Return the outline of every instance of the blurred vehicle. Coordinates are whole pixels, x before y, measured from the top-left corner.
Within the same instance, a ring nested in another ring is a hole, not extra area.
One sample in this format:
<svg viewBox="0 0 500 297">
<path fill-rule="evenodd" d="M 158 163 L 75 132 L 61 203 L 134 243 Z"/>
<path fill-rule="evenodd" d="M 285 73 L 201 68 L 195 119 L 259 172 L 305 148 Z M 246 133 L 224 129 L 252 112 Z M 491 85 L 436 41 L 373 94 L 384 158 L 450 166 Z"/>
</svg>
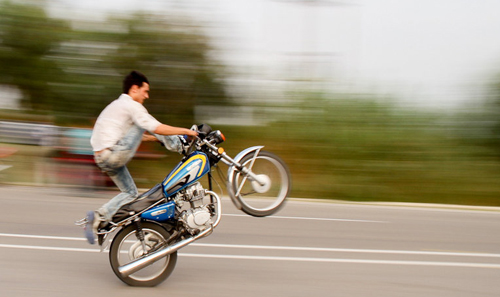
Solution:
<svg viewBox="0 0 500 297">
<path fill-rule="evenodd" d="M 90 142 L 92 128 L 66 127 L 60 127 L 55 125 L 17 121 L 0 121 L 0 143 L 12 144 L 16 146 L 21 145 L 21 147 L 14 149 L 7 147 L 0 147 L 0 172 L 14 166 L 7 158 L 18 150 L 22 152 L 22 146 L 42 146 L 47 149 L 42 150 L 34 149 L 37 171 L 38 183 L 45 183 L 83 186 L 88 187 L 109 187 L 114 186 L 112 180 L 97 167 L 94 161 L 93 151 Z M 164 158 L 165 154 L 154 151 L 157 143 L 147 142 L 141 144 L 134 158 L 139 159 L 157 159 Z M 35 162 L 29 158 L 25 158 L 26 162 Z"/>
<path fill-rule="evenodd" d="M 57 143 L 54 147 L 54 151 L 52 158 L 56 166 L 54 166 L 54 173 L 57 183 L 66 184 L 72 184 L 88 186 L 111 186 L 115 184 L 95 165 L 92 148 L 90 144 L 90 138 L 93 130 L 86 128 L 81 128 L 61 127 L 59 130 L 59 135 Z"/>
<path fill-rule="evenodd" d="M 21 144 L 33 145 L 50 146 L 55 144 L 57 140 L 58 128 L 57 126 L 45 124 L 13 121 L 0 121 L 0 142 L 6 143 Z"/>
<path fill-rule="evenodd" d="M 75 184 L 88 186 L 105 187 L 115 186 L 112 180 L 98 168 L 94 161 L 93 151 L 90 143 L 90 139 L 92 134 L 92 129 L 86 128 L 61 127 L 59 130 L 58 145 L 54 147 L 54 151 L 52 159 L 57 163 L 56 172 L 58 183 L 67 184 Z M 142 143 L 139 148 L 134 158 L 139 159 L 157 159 L 165 157 L 165 154 L 155 153 L 147 143 Z"/>
</svg>

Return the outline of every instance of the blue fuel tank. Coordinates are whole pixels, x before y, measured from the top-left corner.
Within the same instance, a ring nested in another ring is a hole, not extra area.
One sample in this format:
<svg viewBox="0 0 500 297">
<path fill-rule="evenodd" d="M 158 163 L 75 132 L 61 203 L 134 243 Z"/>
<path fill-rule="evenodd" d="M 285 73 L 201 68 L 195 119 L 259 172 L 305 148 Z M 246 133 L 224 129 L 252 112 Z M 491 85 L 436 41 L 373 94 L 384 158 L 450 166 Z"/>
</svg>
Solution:
<svg viewBox="0 0 500 297">
<path fill-rule="evenodd" d="M 197 181 L 202 177 L 209 172 L 210 166 L 207 155 L 201 152 L 196 151 L 191 154 L 177 165 L 164 180 L 162 183 L 164 193 L 167 198 L 180 190 L 192 184 Z"/>
</svg>

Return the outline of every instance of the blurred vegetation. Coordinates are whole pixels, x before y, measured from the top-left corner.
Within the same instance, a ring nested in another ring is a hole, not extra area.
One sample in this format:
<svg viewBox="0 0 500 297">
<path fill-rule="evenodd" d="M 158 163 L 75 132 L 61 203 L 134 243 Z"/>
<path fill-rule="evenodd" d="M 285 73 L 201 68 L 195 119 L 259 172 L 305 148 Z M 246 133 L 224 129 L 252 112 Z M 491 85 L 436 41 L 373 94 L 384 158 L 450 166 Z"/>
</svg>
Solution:
<svg viewBox="0 0 500 297">
<path fill-rule="evenodd" d="M 484 103 L 453 113 L 421 111 L 403 108 L 391 100 L 372 95 L 313 93 L 290 93 L 284 103 L 253 104 L 256 118 L 267 120 L 264 126 L 212 126 L 223 131 L 228 140 L 223 145 L 232 157 L 248 146 L 261 145 L 282 157 L 290 167 L 294 185 L 290 196 L 360 201 L 392 201 L 444 203 L 500 206 L 500 77 L 486 93 Z M 20 5 L 0 0 L 0 84 L 17 87 L 22 93 L 22 111 L 4 111 L 0 116 L 4 119 L 43 119 L 59 125 L 81 125 L 90 127 L 102 108 L 121 93 L 121 78 L 133 68 L 148 74 L 152 86 L 151 97 L 146 104 L 151 113 L 160 120 L 173 125 L 190 126 L 194 121 L 193 108 L 198 105 L 236 106 L 237 100 L 229 97 L 224 83 L 225 69 L 210 59 L 210 44 L 195 25 L 183 21 L 182 27 L 157 16 L 142 14 L 108 20 L 105 24 L 90 22 L 76 24 L 49 18 L 41 7 Z M 44 172 L 50 172 L 47 156 L 51 154 L 50 149 L 26 146 L 14 146 L 20 152 L 3 161 L 16 165 L 1 174 L 9 180 L 25 179 L 29 181 L 48 180 Z M 149 187 L 160 181 L 181 157 L 169 153 L 166 158 L 155 160 L 134 159 L 129 168 L 140 187 Z"/>
<path fill-rule="evenodd" d="M 56 90 L 50 86 L 52 82 L 63 77 L 61 70 L 55 62 L 48 57 L 52 51 L 64 38 L 63 36 L 69 27 L 64 22 L 48 18 L 45 12 L 41 7 L 17 4 L 7 1 L 1 1 L 0 7 L 0 84 L 17 87 L 22 93 L 22 106 L 32 110 L 54 110 L 58 99 Z"/>
<path fill-rule="evenodd" d="M 467 113 L 461 115 L 462 120 L 460 121 L 461 125 L 459 127 L 463 137 L 476 144 L 490 148 L 499 162 L 500 160 L 500 73 L 493 78 L 485 91 L 485 96 L 483 104 L 470 107 Z"/>
<path fill-rule="evenodd" d="M 266 133 L 251 128 L 244 132 L 237 128 L 247 138 L 255 138 L 283 157 L 293 172 L 294 186 L 293 197 L 318 197 L 334 199 L 361 201 L 395 201 L 470 204 L 483 205 L 500 205 L 500 165 L 494 147 L 487 145 L 488 136 L 479 141 L 471 141 L 479 132 L 461 129 L 472 124 L 463 114 L 457 115 L 410 110 L 398 107 L 389 100 L 363 98 L 359 96 L 310 94 L 288 109 L 295 110 L 284 119 L 277 121 L 266 127 Z"/>
<path fill-rule="evenodd" d="M 199 32 L 199 28 L 185 20 L 167 20 L 156 15 L 137 14 L 127 17 L 112 19 L 102 23 L 88 21 L 76 23 L 49 18 L 42 6 L 17 4 L 11 1 L 3 0 L 0 4 L 0 84 L 18 88 L 22 94 L 22 107 L 55 117 L 56 123 L 62 125 L 92 125 L 92 121 L 108 103 L 117 98 L 121 92 L 121 81 L 128 72 L 135 69 L 147 74 L 151 85 L 151 99 L 148 103 L 148 109 L 161 121 L 167 121 L 178 126 L 189 126 L 193 121 L 193 107 L 200 104 L 230 103 L 223 83 L 224 69 L 208 57 L 211 49 L 206 38 Z M 183 26 L 174 23 L 179 21 Z"/>
</svg>

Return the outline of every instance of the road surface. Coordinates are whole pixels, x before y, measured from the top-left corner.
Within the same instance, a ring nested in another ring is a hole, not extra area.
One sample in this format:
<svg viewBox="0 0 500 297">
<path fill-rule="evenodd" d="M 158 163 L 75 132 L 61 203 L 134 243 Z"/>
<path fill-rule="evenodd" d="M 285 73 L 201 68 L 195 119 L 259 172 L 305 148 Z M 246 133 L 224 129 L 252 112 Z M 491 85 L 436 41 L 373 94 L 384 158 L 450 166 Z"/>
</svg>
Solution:
<svg viewBox="0 0 500 297">
<path fill-rule="evenodd" d="M 223 200 L 223 216 L 220 224 L 212 235 L 180 250 L 176 268 L 168 280 L 154 288 L 136 288 L 125 285 L 113 273 L 109 264 L 107 252 L 99 252 L 99 248 L 86 243 L 81 229 L 72 224 L 83 216 L 87 210 L 95 209 L 114 195 L 113 191 L 93 192 L 70 188 L 19 187 L 2 185 L 0 189 L 1 218 L 0 223 L 0 296 L 122 296 L 274 296 L 347 296 L 351 297 L 366 296 L 400 297 L 405 296 L 459 297 L 500 296 L 500 213 L 498 209 L 480 210 L 310 202 L 304 201 L 289 201 L 283 210 L 273 217 L 255 218 L 239 212 L 227 199 Z"/>
</svg>

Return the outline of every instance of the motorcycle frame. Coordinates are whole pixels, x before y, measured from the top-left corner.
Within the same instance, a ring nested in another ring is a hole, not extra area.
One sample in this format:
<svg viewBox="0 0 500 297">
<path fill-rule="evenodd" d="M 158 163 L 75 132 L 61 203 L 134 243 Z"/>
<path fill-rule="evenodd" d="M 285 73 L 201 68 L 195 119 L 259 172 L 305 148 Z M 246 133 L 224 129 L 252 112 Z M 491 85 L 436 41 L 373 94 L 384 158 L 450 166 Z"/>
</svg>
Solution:
<svg viewBox="0 0 500 297">
<path fill-rule="evenodd" d="M 251 171 L 251 169 L 259 153 L 264 146 L 255 146 L 245 149 L 237 154 L 235 158 L 231 158 L 225 151 L 220 152 L 218 147 L 205 139 L 195 148 L 199 151 L 204 144 L 211 150 L 211 153 L 228 166 L 227 183 L 227 188 L 229 196 L 237 209 L 241 210 L 242 206 L 237 197 L 240 193 L 242 186 L 240 186 L 235 193 L 232 186 L 229 185 L 233 179 L 236 172 L 240 173 L 244 175 L 244 179 L 248 178 L 259 183 L 260 185 L 264 185 L 265 181 L 259 179 L 259 177 Z M 145 209 L 117 223 L 111 222 L 111 230 L 98 232 L 98 236 L 103 236 L 101 248 L 101 252 L 107 248 L 111 239 L 109 235 L 113 233 L 119 228 L 141 220 L 150 221 L 161 225 L 168 224 L 155 221 L 142 219 L 141 214 L 165 202 L 172 195 L 166 196 L 166 192 L 162 191 L 165 198 L 161 199 Z M 214 204 L 214 197 L 216 197 L 217 203 L 220 204 L 220 199 L 213 190 L 211 169 L 207 173 L 209 189 L 206 193 L 210 195 L 211 203 Z M 240 164 L 241 159 L 254 151 L 254 155 L 248 168 Z M 217 213 L 217 225 L 220 220 L 221 213 Z M 154 187 L 145 192 L 145 194 L 152 190 Z M 215 228 L 216 224 L 210 229 Z"/>
</svg>

